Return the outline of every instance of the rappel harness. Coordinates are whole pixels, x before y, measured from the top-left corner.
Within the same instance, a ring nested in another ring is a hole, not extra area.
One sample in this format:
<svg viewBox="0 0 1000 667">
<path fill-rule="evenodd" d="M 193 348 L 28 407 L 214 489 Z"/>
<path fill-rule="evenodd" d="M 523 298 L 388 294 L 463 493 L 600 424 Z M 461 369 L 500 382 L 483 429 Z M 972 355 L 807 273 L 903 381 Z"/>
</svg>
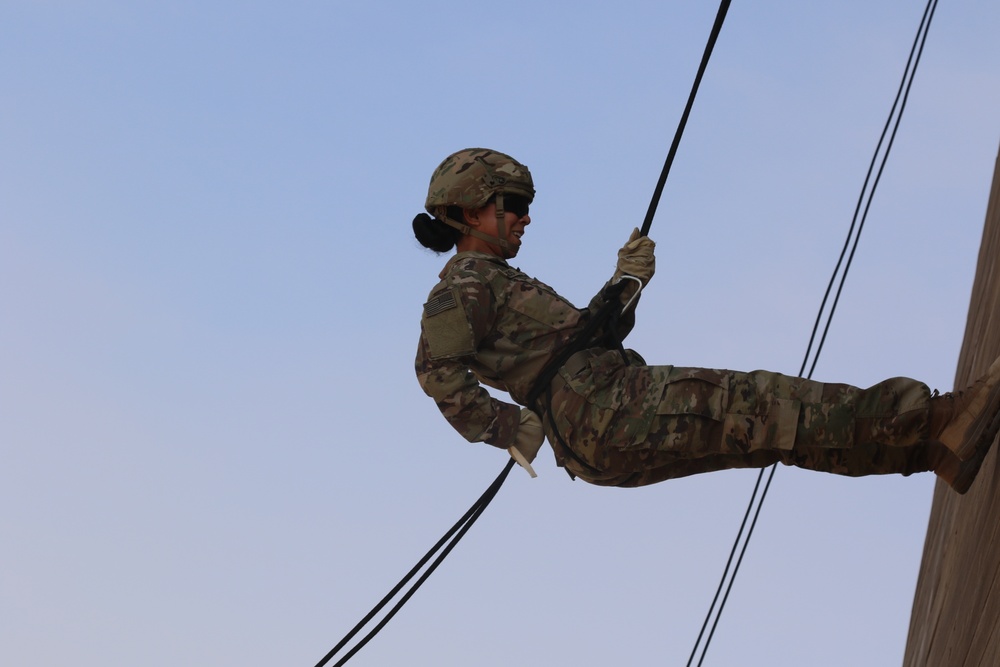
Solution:
<svg viewBox="0 0 1000 667">
<path fill-rule="evenodd" d="M 344 664 L 381 630 L 438 566 L 479 517 L 495 496 L 515 463 L 513 457 L 488 488 L 461 518 L 372 610 L 335 646 L 315 666 L 323 667 L 352 639 L 426 566 L 428 567 L 412 586 L 386 614 L 384 618 L 333 666 L 338 667 Z M 528 407 L 538 412 L 537 403 L 543 392 L 548 390 L 552 380 L 564 364 L 577 352 L 596 346 L 619 350 L 624 358 L 625 354 L 621 341 L 616 334 L 618 321 L 624 311 L 634 304 L 642 288 L 641 281 L 631 276 L 626 276 L 617 282 L 607 286 L 602 293 L 603 303 L 582 328 L 556 357 L 542 371 L 525 401 Z M 675 134 L 640 231 L 641 235 L 647 236 L 699 86 L 732 0 L 722 0 L 686 105 Z M 446 223 L 464 233 L 507 247 L 506 238 L 497 239 L 482 233 L 459 221 L 444 219 Z M 621 293 L 630 281 L 640 282 L 639 288 L 626 305 L 620 302 Z M 503 199 L 501 190 L 497 195 L 498 231 L 503 234 Z M 553 428 L 565 452 L 571 451 L 562 441 L 552 422 Z"/>
</svg>

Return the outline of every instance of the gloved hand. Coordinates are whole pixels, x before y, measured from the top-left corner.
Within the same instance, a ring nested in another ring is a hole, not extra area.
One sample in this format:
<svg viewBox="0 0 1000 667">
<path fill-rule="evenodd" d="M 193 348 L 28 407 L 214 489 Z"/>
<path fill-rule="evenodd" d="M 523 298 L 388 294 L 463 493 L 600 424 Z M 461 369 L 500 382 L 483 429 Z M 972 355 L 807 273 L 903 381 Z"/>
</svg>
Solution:
<svg viewBox="0 0 1000 667">
<path fill-rule="evenodd" d="M 613 280 L 617 280 L 624 274 L 634 276 L 640 279 L 644 286 L 648 284 L 655 272 L 655 259 L 654 254 L 655 242 L 644 236 L 640 236 L 639 228 L 635 228 L 626 244 L 619 250 L 617 268 Z"/>
<path fill-rule="evenodd" d="M 541 420 L 537 414 L 526 408 L 522 407 L 518 429 L 515 435 L 514 445 L 507 449 L 514 459 L 527 470 L 532 477 L 536 476 L 530 464 L 536 456 L 544 440 Z"/>
</svg>

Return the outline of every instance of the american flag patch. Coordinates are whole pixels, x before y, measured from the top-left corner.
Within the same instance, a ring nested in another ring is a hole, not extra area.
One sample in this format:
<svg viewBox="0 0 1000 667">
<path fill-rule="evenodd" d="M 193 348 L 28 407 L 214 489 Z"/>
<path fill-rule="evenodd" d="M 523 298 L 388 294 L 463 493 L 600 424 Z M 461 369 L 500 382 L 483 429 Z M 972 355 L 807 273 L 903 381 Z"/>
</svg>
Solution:
<svg viewBox="0 0 1000 667">
<path fill-rule="evenodd" d="M 457 307 L 457 303 L 453 293 L 449 290 L 440 294 L 429 301 L 424 305 L 424 313 L 426 317 L 430 317 L 453 308 Z"/>
</svg>

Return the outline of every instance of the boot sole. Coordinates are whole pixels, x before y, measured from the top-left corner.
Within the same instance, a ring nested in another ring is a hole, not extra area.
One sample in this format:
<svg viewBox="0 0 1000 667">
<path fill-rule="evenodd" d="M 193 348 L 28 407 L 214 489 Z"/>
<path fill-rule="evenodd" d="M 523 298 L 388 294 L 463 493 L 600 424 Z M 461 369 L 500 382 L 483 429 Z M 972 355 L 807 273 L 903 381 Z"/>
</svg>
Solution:
<svg viewBox="0 0 1000 667">
<path fill-rule="evenodd" d="M 986 432 L 992 427 L 1000 407 L 1000 381 L 990 389 L 990 393 L 979 415 L 967 429 L 963 435 L 962 443 L 955 454 L 963 461 L 967 461 L 974 458 L 978 455 L 982 439 Z"/>
<path fill-rule="evenodd" d="M 969 489 L 976 478 L 983 463 L 1000 431 L 1000 411 L 994 410 L 992 420 L 981 419 L 975 426 L 973 437 L 968 440 L 975 444 L 974 454 L 970 459 L 961 463 L 959 473 L 950 485 L 958 494 L 965 494 Z"/>
</svg>

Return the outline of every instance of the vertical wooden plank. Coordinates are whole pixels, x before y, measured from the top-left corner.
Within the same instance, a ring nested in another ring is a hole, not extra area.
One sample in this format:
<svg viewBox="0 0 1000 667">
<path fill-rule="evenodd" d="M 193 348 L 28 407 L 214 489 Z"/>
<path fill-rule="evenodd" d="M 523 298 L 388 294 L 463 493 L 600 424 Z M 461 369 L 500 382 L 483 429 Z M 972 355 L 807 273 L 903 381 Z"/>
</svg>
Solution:
<svg viewBox="0 0 1000 667">
<path fill-rule="evenodd" d="M 977 480 L 968 494 L 960 497 L 939 481 L 935 490 L 921 567 L 913 603 L 908 640 L 903 662 L 904 667 L 997 667 L 1000 663 L 1000 466 L 996 446 L 986 461 Z M 998 154 L 970 304 L 965 335 L 956 373 L 955 387 L 964 387 L 981 374 L 1000 353 L 1000 158 Z"/>
</svg>

